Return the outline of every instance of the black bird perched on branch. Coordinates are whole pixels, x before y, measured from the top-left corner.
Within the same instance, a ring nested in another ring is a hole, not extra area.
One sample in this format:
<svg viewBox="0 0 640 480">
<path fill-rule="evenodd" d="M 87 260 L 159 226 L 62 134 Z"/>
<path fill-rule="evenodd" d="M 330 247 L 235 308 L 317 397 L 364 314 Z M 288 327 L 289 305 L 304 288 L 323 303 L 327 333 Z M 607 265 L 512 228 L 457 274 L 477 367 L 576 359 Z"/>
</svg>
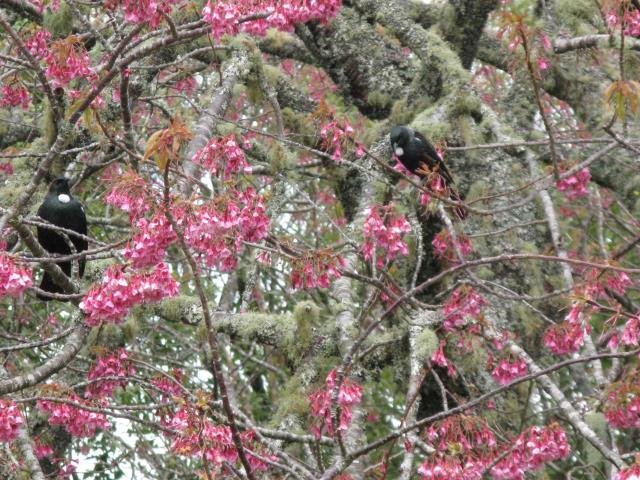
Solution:
<svg viewBox="0 0 640 480">
<path fill-rule="evenodd" d="M 50 184 L 48 192 L 42 204 L 37 211 L 38 216 L 54 225 L 87 236 L 87 223 L 84 210 L 80 202 L 71 196 L 68 179 L 61 177 L 56 179 Z M 69 255 L 73 252 L 63 235 L 51 229 L 37 226 L 37 237 L 39 242 L 46 251 L 52 254 Z M 47 272 L 45 272 L 40 285 L 40 289 L 53 293 L 64 293 L 63 289 L 56 284 Z M 82 252 L 88 248 L 88 242 L 85 240 L 69 233 L 68 238 L 75 248 L 76 253 Z M 64 273 L 69 277 L 71 276 L 71 261 L 66 261 L 58 264 Z M 85 259 L 79 259 L 79 276 L 83 277 L 85 266 Z M 39 296 L 42 300 L 49 300 L 49 297 Z"/>
<path fill-rule="evenodd" d="M 408 127 L 402 126 L 395 126 L 390 133 L 390 138 L 393 152 L 404 166 L 412 173 L 422 177 L 429 178 L 437 174 L 442 180 L 450 198 L 455 201 L 461 201 L 461 198 L 455 189 L 453 177 L 444 162 L 426 138 L 418 132 Z M 455 211 L 458 217 L 462 219 L 466 218 L 466 210 L 462 207 L 455 207 Z"/>
</svg>

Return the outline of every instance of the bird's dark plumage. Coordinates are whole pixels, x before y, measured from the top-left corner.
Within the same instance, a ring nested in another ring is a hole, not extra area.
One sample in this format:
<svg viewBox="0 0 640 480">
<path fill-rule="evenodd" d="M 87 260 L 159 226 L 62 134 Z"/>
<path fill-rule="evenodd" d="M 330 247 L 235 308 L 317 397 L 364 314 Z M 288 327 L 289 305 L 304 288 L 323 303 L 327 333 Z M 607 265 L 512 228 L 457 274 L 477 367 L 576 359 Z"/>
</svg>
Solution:
<svg viewBox="0 0 640 480">
<path fill-rule="evenodd" d="M 400 162 L 411 172 L 419 176 L 424 177 L 428 176 L 430 171 L 439 174 L 450 194 L 452 200 L 458 201 L 462 200 L 454 187 L 454 181 L 452 176 L 445 163 L 437 153 L 434 148 L 424 136 L 408 127 L 402 126 L 395 126 L 390 133 L 390 139 L 393 153 L 397 156 Z M 464 218 L 466 213 L 462 207 L 456 207 L 456 213 L 460 218 Z"/>
<path fill-rule="evenodd" d="M 70 195 L 68 179 L 61 177 L 54 180 L 50 185 L 49 190 L 42 204 L 37 211 L 37 215 L 52 224 L 84 235 L 87 235 L 87 223 L 84 210 L 80 202 Z M 53 230 L 42 227 L 37 227 L 37 237 L 39 242 L 46 251 L 52 254 L 68 255 L 73 252 L 62 235 Z M 62 289 L 52 279 L 46 271 L 41 281 L 40 288 L 45 291 L 55 293 L 63 293 Z M 86 250 L 88 246 L 87 241 L 72 235 L 68 236 L 77 253 Z M 71 276 L 71 261 L 66 261 L 58 264 L 67 276 Z M 79 262 L 79 276 L 83 276 L 86 261 L 82 258 Z M 47 300 L 43 295 L 42 299 Z"/>
</svg>

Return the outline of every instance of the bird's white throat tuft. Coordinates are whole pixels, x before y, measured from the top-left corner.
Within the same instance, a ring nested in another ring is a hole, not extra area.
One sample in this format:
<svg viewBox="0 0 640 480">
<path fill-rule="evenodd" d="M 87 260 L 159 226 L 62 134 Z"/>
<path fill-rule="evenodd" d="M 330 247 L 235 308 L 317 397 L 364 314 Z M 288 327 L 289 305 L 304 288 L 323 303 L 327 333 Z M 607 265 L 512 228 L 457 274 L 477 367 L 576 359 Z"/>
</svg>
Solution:
<svg viewBox="0 0 640 480">
<path fill-rule="evenodd" d="M 402 148 L 397 146 L 395 148 L 395 153 L 397 157 L 402 156 L 404 152 Z"/>
<path fill-rule="evenodd" d="M 57 198 L 62 203 L 66 203 L 70 202 L 71 198 L 68 194 L 59 194 Z"/>
</svg>

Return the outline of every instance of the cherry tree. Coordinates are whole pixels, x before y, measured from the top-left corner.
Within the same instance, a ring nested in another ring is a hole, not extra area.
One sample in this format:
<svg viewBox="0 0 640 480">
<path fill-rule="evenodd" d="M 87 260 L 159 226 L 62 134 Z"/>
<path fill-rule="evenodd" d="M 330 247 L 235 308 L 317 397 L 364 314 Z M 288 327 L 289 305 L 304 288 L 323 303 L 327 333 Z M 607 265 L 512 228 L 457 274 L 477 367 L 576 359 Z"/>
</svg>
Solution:
<svg viewBox="0 0 640 480">
<path fill-rule="evenodd" d="M 640 478 L 640 305 L 640 175 L 639 72 L 640 3 L 634 0 L 197 0 L 0 0 L 0 476 L 4 478 L 405 479 L 497 479 L 553 478 L 631 480 Z M 38 242 L 34 228 L 56 230 L 68 240 L 76 234 L 35 215 L 51 180 L 66 175 L 87 213 L 89 249 L 64 256 L 49 254 Z M 419 177 L 405 169 L 389 146 L 389 130 L 405 124 L 426 136 L 454 175 L 456 194 L 435 169 Z M 45 271 L 65 293 L 49 293 L 37 287 Z M 63 261 L 75 264 L 69 277 L 58 266 Z M 79 279 L 78 260 L 86 259 L 86 273 Z"/>
</svg>

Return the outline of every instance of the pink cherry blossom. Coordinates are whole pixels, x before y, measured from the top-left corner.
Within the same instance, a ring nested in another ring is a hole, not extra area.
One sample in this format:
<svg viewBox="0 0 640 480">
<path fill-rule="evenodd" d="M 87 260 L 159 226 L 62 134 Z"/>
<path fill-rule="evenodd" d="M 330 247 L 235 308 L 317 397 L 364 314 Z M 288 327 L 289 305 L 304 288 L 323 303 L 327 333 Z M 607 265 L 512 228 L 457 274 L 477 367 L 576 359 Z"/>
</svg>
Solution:
<svg viewBox="0 0 640 480">
<path fill-rule="evenodd" d="M 631 466 L 620 470 L 617 475 L 616 480 L 640 480 L 640 460 L 637 459 L 635 463 Z"/>
<path fill-rule="evenodd" d="M 121 0 L 126 22 L 135 24 L 142 23 L 149 23 L 150 27 L 155 28 L 162 22 L 162 14 L 170 14 L 172 10 L 172 6 L 180 2 L 180 0 Z"/>
<path fill-rule="evenodd" d="M 135 369 L 132 363 L 128 359 L 128 354 L 125 349 L 120 349 L 116 352 L 108 354 L 99 355 L 94 366 L 92 367 L 87 376 L 87 380 L 97 380 L 99 381 L 90 384 L 85 391 L 85 398 L 104 398 L 112 395 L 113 391 L 118 388 L 124 388 L 127 382 L 126 378 L 135 374 Z M 123 377 L 123 380 L 113 380 L 115 379 L 99 380 L 104 377 Z"/>
<path fill-rule="evenodd" d="M 543 338 L 543 342 L 546 348 L 556 355 L 565 355 L 577 352 L 583 344 L 585 332 L 580 324 L 572 323 L 567 321 L 563 321 L 546 329 Z"/>
<path fill-rule="evenodd" d="M 89 66 L 90 63 L 88 53 L 79 40 L 72 36 L 65 39 L 52 42 L 49 50 L 44 60 L 47 65 L 45 72 L 53 87 L 63 87 L 76 78 L 91 78 L 96 75 Z"/>
<path fill-rule="evenodd" d="M 105 198 L 105 202 L 129 213 L 129 219 L 132 223 L 150 209 L 151 197 L 148 184 L 145 180 L 132 170 L 128 170 L 122 171 L 117 168 L 111 168 L 103 175 L 102 180 L 107 183 L 111 183 L 112 187 Z"/>
<path fill-rule="evenodd" d="M 401 173 L 406 176 L 410 176 L 414 175 L 411 171 L 406 168 L 400 161 L 398 157 L 394 154 L 392 155 L 392 159 L 396 162 L 393 167 L 395 171 Z"/>
<path fill-rule="evenodd" d="M 544 50 L 548 52 L 552 50 L 553 47 L 550 39 L 548 35 L 541 33 L 539 37 L 540 42 Z"/>
<path fill-rule="evenodd" d="M 495 447 L 496 443 L 495 435 L 484 420 L 480 417 L 475 415 L 458 414 L 437 422 L 427 428 L 425 432 L 425 436 L 428 443 L 434 446 L 437 451 L 446 451 L 451 444 L 456 444 L 461 451 L 470 453 L 474 451 L 478 451 Z"/>
<path fill-rule="evenodd" d="M 173 396 L 180 396 L 183 392 L 180 384 L 184 376 L 182 370 L 177 368 L 172 370 L 172 379 L 168 378 L 164 375 L 155 378 L 151 380 L 151 384 L 163 392 L 163 396 L 169 399 Z"/>
<path fill-rule="evenodd" d="M 25 40 L 25 45 L 30 54 L 36 58 L 40 60 L 45 58 L 48 53 L 48 43 L 51 38 L 51 35 L 49 31 L 45 29 L 39 29 L 30 37 Z"/>
<path fill-rule="evenodd" d="M 256 261 L 262 264 L 263 265 L 268 266 L 272 264 L 272 257 L 270 252 L 263 250 L 262 250 L 257 253 L 256 257 Z"/>
<path fill-rule="evenodd" d="M 426 442 L 434 447 L 437 453 L 423 463 L 418 470 L 423 479 L 436 479 L 449 480 L 453 479 L 480 480 L 483 472 L 491 462 L 493 449 L 496 445 L 495 436 L 484 420 L 478 416 L 461 414 L 453 416 L 432 425 L 425 431 Z M 457 452 L 456 456 L 445 454 L 451 450 L 451 446 L 455 446 Z"/>
<path fill-rule="evenodd" d="M 632 285 L 632 281 L 630 277 L 624 272 L 608 272 L 606 279 L 606 287 L 619 295 L 624 295 L 628 287 Z"/>
<path fill-rule="evenodd" d="M 0 399 L 0 443 L 5 443 L 12 442 L 18 435 L 19 429 L 24 422 L 22 414 L 16 403 L 12 401 Z"/>
<path fill-rule="evenodd" d="M 331 280 L 341 277 L 339 268 L 345 265 L 345 259 L 338 255 L 334 255 L 330 252 L 318 251 L 314 251 L 306 254 L 292 261 L 293 268 L 290 279 L 293 289 L 328 288 L 331 284 Z"/>
<path fill-rule="evenodd" d="M 18 106 L 23 109 L 27 109 L 29 107 L 31 100 L 30 96 L 26 88 L 16 84 L 4 84 L 1 90 L 0 107 L 14 107 Z"/>
<path fill-rule="evenodd" d="M 462 464 L 460 458 L 438 455 L 427 460 L 418 468 L 418 472 L 423 480 L 450 480 L 454 479 L 463 480 L 480 480 L 482 477 L 481 472 L 483 470 L 471 469 Z"/>
<path fill-rule="evenodd" d="M 318 390 L 309 395 L 309 399 L 311 410 L 311 415 L 316 418 L 312 427 L 312 431 L 317 438 L 320 438 L 324 429 L 330 437 L 334 434 L 331 416 L 332 396 L 337 374 L 336 370 L 332 369 L 327 375 L 325 383 L 325 387 Z M 362 396 L 362 387 L 357 383 L 345 377 L 340 387 L 338 394 L 337 404 L 340 408 L 340 417 L 338 423 L 338 430 L 343 431 L 347 429 L 351 421 L 353 405 L 354 406 L 360 403 Z"/>
<path fill-rule="evenodd" d="M 195 250 L 205 264 L 210 267 L 216 267 L 223 271 L 231 271 L 236 268 L 239 255 L 243 247 L 243 242 L 259 242 L 267 235 L 270 220 L 266 213 L 265 199 L 251 187 L 241 191 L 229 188 L 224 196 L 216 197 L 209 202 L 181 216 L 180 222 L 184 225 L 184 235 L 186 243 Z"/>
<path fill-rule="evenodd" d="M 531 426 L 516 439 L 510 452 L 491 469 L 491 474 L 495 480 L 525 480 L 525 472 L 537 470 L 546 462 L 563 459 L 568 456 L 570 449 L 564 430 L 557 424 L 553 424 L 547 427 Z"/>
<path fill-rule="evenodd" d="M 111 323 L 120 323 L 132 307 L 142 303 L 155 302 L 176 295 L 179 289 L 179 285 L 169 272 L 167 266 L 161 263 L 148 273 L 135 273 L 131 275 L 126 275 L 121 265 L 112 266 L 106 271 L 102 282 L 91 289 L 80 304 L 80 308 L 84 311 L 86 324 L 90 326 L 97 326 L 103 321 Z"/>
<path fill-rule="evenodd" d="M 94 436 L 97 429 L 106 429 L 110 428 L 110 424 L 104 414 L 91 411 L 65 403 L 49 400 L 39 400 L 36 405 L 39 410 L 49 415 L 48 419 L 49 425 L 61 425 L 71 435 L 75 437 L 90 437 Z M 88 402 L 83 400 L 73 393 L 67 400 L 85 406 L 90 407 L 94 406 Z"/>
<path fill-rule="evenodd" d="M 446 340 L 441 340 L 438 347 L 431 357 L 431 362 L 434 364 L 447 369 L 447 373 L 450 377 L 454 377 L 457 375 L 456 370 L 452 362 L 447 359 L 444 352 L 444 347 L 446 344 Z"/>
<path fill-rule="evenodd" d="M 311 20 L 326 21 L 336 15 L 340 7 L 340 0 L 316 0 L 311 2 L 300 0 L 282 0 L 276 2 L 272 0 L 249 0 L 242 2 L 235 2 L 231 0 L 219 0 L 215 2 L 209 0 L 202 11 L 203 20 L 211 24 L 213 37 L 218 40 L 224 35 L 233 35 L 241 31 L 260 36 L 266 34 L 267 29 L 272 27 L 284 31 L 292 31 L 294 24 L 307 22 Z M 264 18 L 257 18 L 253 20 L 241 22 L 242 17 L 264 14 Z"/>
<path fill-rule="evenodd" d="M 565 316 L 564 320 L 570 324 L 575 325 L 581 325 L 583 321 L 582 320 L 582 316 L 584 308 L 584 304 L 580 302 L 574 302 L 570 310 L 566 316 Z"/>
<path fill-rule="evenodd" d="M 0 252 L 0 298 L 7 296 L 15 297 L 21 294 L 25 290 L 33 285 L 32 273 L 28 269 L 20 267 L 11 257 L 4 255 Z"/>
<path fill-rule="evenodd" d="M 588 195 L 588 184 L 591 178 L 590 172 L 588 168 L 583 168 L 575 174 L 571 176 L 558 181 L 556 185 L 559 191 L 563 192 L 566 198 L 570 201 L 576 200 L 578 198 Z"/>
<path fill-rule="evenodd" d="M 526 363 L 523 359 L 517 358 L 513 358 L 509 359 L 501 359 L 498 364 L 493 370 L 490 375 L 501 385 L 505 385 L 510 383 L 514 380 L 527 374 L 528 368 Z"/>
<path fill-rule="evenodd" d="M 608 387 L 605 393 L 606 397 L 603 410 L 606 420 L 613 426 L 620 429 L 627 428 L 640 428 L 640 383 L 638 374 L 632 374 L 629 378 L 613 383 Z"/>
<path fill-rule="evenodd" d="M 197 88 L 198 84 L 196 80 L 193 76 L 188 76 L 178 80 L 174 83 L 172 88 L 177 92 L 184 93 L 189 96 L 193 96 Z"/>
<path fill-rule="evenodd" d="M 434 236 L 432 243 L 434 251 L 434 255 L 452 261 L 458 261 L 458 255 L 453 248 L 453 242 L 448 230 L 444 229 Z M 470 238 L 463 234 L 456 234 L 456 243 L 455 245 L 464 259 L 473 251 L 473 247 Z"/>
<path fill-rule="evenodd" d="M 342 158 L 342 149 L 348 138 L 353 138 L 354 130 L 347 120 L 337 121 L 339 120 L 334 120 L 322 126 L 320 130 L 320 136 L 323 140 L 324 148 L 328 151 L 332 152 L 332 159 L 339 162 Z"/>
<path fill-rule="evenodd" d="M 13 173 L 13 168 L 12 164 L 7 162 L 8 163 L 0 163 L 0 173 L 2 173 L 5 175 L 12 175 Z"/>
<path fill-rule="evenodd" d="M 444 318 L 443 325 L 446 331 L 450 331 L 464 327 L 468 322 L 468 317 L 476 318 L 480 315 L 482 307 L 487 303 L 473 288 L 462 286 L 456 289 L 449 297 L 443 307 L 443 314 Z"/>
<path fill-rule="evenodd" d="M 251 174 L 251 167 L 247 162 L 243 151 L 239 146 L 233 133 L 224 137 L 212 139 L 202 148 L 196 152 L 192 158 L 193 162 L 201 165 L 215 175 L 219 172 L 223 172 L 223 177 L 226 181 L 231 178 L 233 174 L 242 173 L 247 174 Z"/>
<path fill-rule="evenodd" d="M 223 425 L 215 425 L 210 420 L 202 418 L 192 406 L 186 405 L 175 413 L 167 425 L 178 433 L 172 439 L 171 449 L 176 454 L 200 458 L 204 457 L 215 468 L 219 468 L 225 461 L 233 464 L 237 462 L 239 458 L 235 445 L 230 427 Z M 251 431 L 245 431 L 240 434 L 244 449 L 251 450 L 272 461 L 277 458 L 255 443 L 255 434 Z M 247 451 L 247 461 L 249 461 L 253 471 L 264 471 L 270 466 Z"/>
<path fill-rule="evenodd" d="M 550 62 L 548 58 L 543 56 L 541 56 L 536 59 L 536 63 L 539 70 L 540 71 L 544 71 L 548 69 L 550 65 Z"/>
<path fill-rule="evenodd" d="M 39 438 L 34 438 L 34 453 L 38 459 L 42 459 L 47 457 L 51 457 L 54 453 L 53 448 L 49 445 L 41 442 Z"/>
<path fill-rule="evenodd" d="M 611 10 L 605 13 L 605 20 L 610 29 L 616 29 L 622 25 L 624 28 L 624 35 L 635 36 L 640 35 L 640 12 L 635 9 L 626 9 L 622 17 L 618 14 L 617 10 Z"/>
<path fill-rule="evenodd" d="M 621 338 L 621 342 L 625 345 L 638 346 L 640 335 L 640 317 L 636 315 L 629 318 L 625 324 L 623 330 Z"/>
<path fill-rule="evenodd" d="M 124 257 L 130 260 L 135 268 L 140 268 L 157 264 L 163 260 L 166 250 L 177 238 L 171 226 L 164 213 L 158 212 L 149 220 L 142 218 L 138 220 L 136 224 L 138 231 L 131 241 L 125 248 L 123 252 Z"/>
<path fill-rule="evenodd" d="M 626 28 L 624 34 L 631 36 L 636 37 L 640 35 L 640 11 L 634 9 L 628 10 L 625 14 L 625 22 Z"/>
<path fill-rule="evenodd" d="M 363 247 L 363 254 L 366 261 L 371 261 L 375 252 L 377 261 L 376 261 L 377 268 L 383 268 L 385 264 L 400 255 L 406 256 L 409 252 L 406 244 L 403 240 L 404 234 L 411 231 L 411 226 L 404 216 L 396 213 L 391 205 L 386 206 L 374 206 L 369 208 L 367 217 L 364 222 L 363 229 L 364 242 Z"/>
</svg>

